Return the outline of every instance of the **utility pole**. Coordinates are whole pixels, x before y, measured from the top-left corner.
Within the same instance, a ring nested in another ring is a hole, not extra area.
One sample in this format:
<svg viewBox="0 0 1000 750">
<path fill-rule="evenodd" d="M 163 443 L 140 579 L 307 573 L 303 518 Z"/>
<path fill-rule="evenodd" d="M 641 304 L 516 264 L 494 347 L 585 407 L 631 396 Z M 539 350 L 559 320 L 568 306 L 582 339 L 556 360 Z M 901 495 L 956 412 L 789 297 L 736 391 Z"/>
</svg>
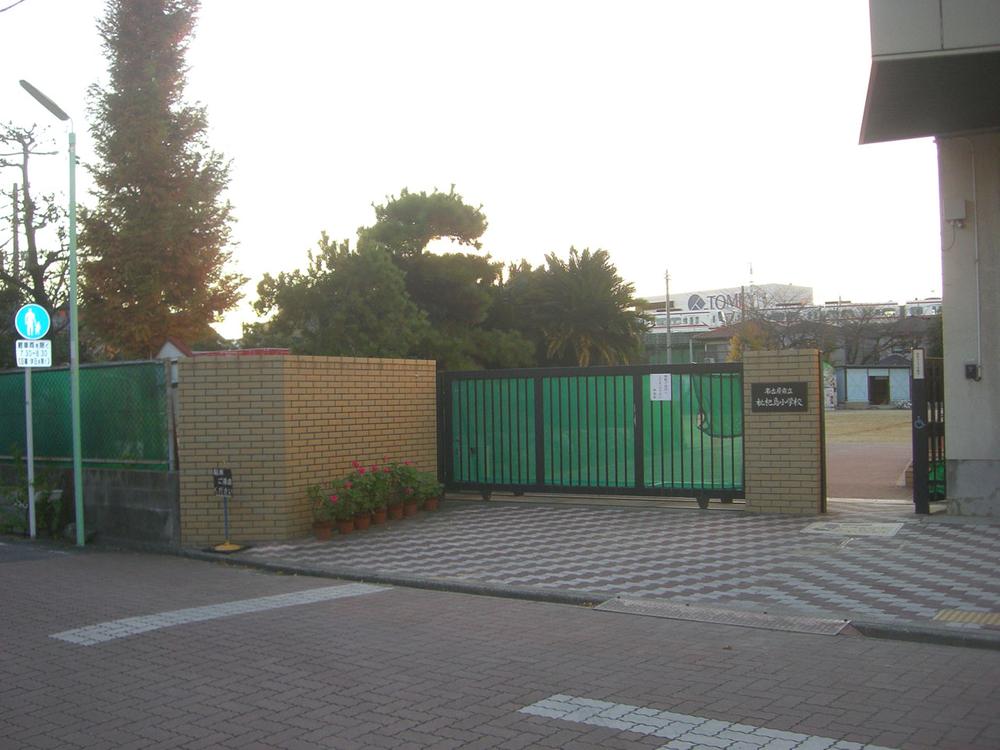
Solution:
<svg viewBox="0 0 1000 750">
<path fill-rule="evenodd" d="M 665 273 L 665 293 L 666 329 L 666 342 L 667 346 L 666 361 L 667 365 L 672 364 L 671 320 L 670 311 L 671 310 L 669 284 L 670 278 L 668 269 Z"/>
</svg>

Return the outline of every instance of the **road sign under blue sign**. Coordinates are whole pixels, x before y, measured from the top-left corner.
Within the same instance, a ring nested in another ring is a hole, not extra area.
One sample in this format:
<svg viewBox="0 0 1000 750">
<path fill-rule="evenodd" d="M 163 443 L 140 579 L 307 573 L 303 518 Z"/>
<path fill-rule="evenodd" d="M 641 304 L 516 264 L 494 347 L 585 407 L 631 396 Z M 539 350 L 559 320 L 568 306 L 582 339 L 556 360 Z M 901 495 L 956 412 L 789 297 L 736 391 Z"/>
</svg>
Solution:
<svg viewBox="0 0 1000 750">
<path fill-rule="evenodd" d="M 23 368 L 52 367 L 52 342 L 48 340 L 37 341 L 27 340 L 16 340 L 16 366 Z"/>
<path fill-rule="evenodd" d="M 15 317 L 15 327 L 18 334 L 25 339 L 36 340 L 45 336 L 50 329 L 51 321 L 48 311 L 44 307 L 30 302 L 19 309 Z"/>
</svg>

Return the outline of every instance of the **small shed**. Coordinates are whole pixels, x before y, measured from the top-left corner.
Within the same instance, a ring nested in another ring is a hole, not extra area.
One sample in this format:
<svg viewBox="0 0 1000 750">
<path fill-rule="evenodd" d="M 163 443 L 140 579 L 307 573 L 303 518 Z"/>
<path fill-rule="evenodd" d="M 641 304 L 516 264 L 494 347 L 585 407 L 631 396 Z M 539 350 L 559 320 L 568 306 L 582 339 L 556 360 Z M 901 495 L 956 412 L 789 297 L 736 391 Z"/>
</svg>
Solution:
<svg viewBox="0 0 1000 750">
<path fill-rule="evenodd" d="M 887 366 L 849 366 L 836 367 L 837 395 L 838 403 L 853 406 L 875 406 L 888 405 L 910 400 L 910 367 L 905 365 Z"/>
</svg>

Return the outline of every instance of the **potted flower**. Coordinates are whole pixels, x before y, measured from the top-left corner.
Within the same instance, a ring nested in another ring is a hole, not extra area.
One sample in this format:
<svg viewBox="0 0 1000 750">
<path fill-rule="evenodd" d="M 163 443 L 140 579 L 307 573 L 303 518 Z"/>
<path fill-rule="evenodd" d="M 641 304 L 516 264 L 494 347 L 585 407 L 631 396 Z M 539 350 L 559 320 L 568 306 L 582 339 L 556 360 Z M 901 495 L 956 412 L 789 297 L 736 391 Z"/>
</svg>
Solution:
<svg viewBox="0 0 1000 750">
<path fill-rule="evenodd" d="M 418 473 L 412 461 L 406 461 L 401 464 L 391 464 L 391 487 L 389 505 L 390 517 L 397 519 L 404 516 L 409 517 L 416 514 L 417 510 L 416 496 L 415 496 Z"/>
<path fill-rule="evenodd" d="M 329 540 L 332 536 L 332 529 L 335 518 L 335 504 L 330 502 L 328 493 L 324 492 L 320 485 L 312 485 L 307 488 L 307 492 L 313 517 L 313 529 L 315 537 L 319 540 Z"/>
<path fill-rule="evenodd" d="M 359 521 L 363 529 L 374 519 L 376 523 L 384 522 L 388 493 L 388 489 L 390 484 L 389 467 L 380 468 L 376 465 L 366 467 L 355 461 L 351 463 L 355 470 L 345 482 L 350 482 L 356 503 L 356 525 Z"/>
<path fill-rule="evenodd" d="M 441 495 L 443 491 L 443 486 L 438 480 L 436 474 L 429 472 L 418 472 L 417 479 L 414 489 L 418 505 L 428 511 L 434 511 L 438 509 Z"/>
<path fill-rule="evenodd" d="M 326 497 L 326 501 L 331 509 L 332 516 L 341 534 L 349 534 L 355 529 L 354 520 L 356 512 L 356 503 L 351 483 L 341 481 L 335 483 Z"/>
<path fill-rule="evenodd" d="M 311 485 L 307 491 L 310 499 L 314 522 L 314 532 L 318 540 L 331 539 L 333 525 L 336 524 L 340 533 L 351 533 L 353 526 L 352 518 L 354 513 L 349 492 L 345 492 L 341 486 L 335 484 L 331 491 L 324 491 L 320 485 Z"/>
<path fill-rule="evenodd" d="M 341 510 L 341 520 L 351 520 L 354 530 L 362 531 L 367 529 L 370 522 L 370 515 L 366 507 L 364 494 L 355 476 L 350 475 L 335 481 L 331 492 L 337 495 L 344 504 Z"/>
</svg>

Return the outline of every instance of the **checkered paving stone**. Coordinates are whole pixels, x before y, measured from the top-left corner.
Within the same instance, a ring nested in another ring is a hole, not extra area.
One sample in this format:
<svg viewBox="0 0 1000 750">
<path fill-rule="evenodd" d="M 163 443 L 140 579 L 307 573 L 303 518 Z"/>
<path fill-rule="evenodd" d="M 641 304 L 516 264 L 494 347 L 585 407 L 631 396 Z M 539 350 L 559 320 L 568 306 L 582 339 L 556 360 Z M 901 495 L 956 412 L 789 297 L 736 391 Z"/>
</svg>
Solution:
<svg viewBox="0 0 1000 750">
<path fill-rule="evenodd" d="M 637 733 L 671 740 L 658 750 L 893 750 L 885 747 L 729 722 L 629 705 L 558 694 L 520 709 L 521 713 Z"/>
<path fill-rule="evenodd" d="M 995 574 L 1000 557 L 1000 523 L 952 523 L 932 517 L 914 517 L 909 503 L 879 505 L 877 521 L 898 520 L 904 524 L 893 537 L 863 537 L 802 533 L 814 518 L 673 510 L 494 503 L 451 503 L 444 511 L 327 542 L 307 540 L 291 543 L 261 544 L 237 557 L 320 570 L 414 576 L 493 585 L 584 591 L 608 598 L 621 595 L 834 617 L 903 620 L 929 624 L 940 610 L 955 609 L 985 613 L 1000 612 L 1000 581 Z M 831 521 L 872 521 L 860 501 L 831 502 Z M 985 617 L 976 622 L 933 622 L 935 626 L 959 629 L 1000 629 Z"/>
</svg>

